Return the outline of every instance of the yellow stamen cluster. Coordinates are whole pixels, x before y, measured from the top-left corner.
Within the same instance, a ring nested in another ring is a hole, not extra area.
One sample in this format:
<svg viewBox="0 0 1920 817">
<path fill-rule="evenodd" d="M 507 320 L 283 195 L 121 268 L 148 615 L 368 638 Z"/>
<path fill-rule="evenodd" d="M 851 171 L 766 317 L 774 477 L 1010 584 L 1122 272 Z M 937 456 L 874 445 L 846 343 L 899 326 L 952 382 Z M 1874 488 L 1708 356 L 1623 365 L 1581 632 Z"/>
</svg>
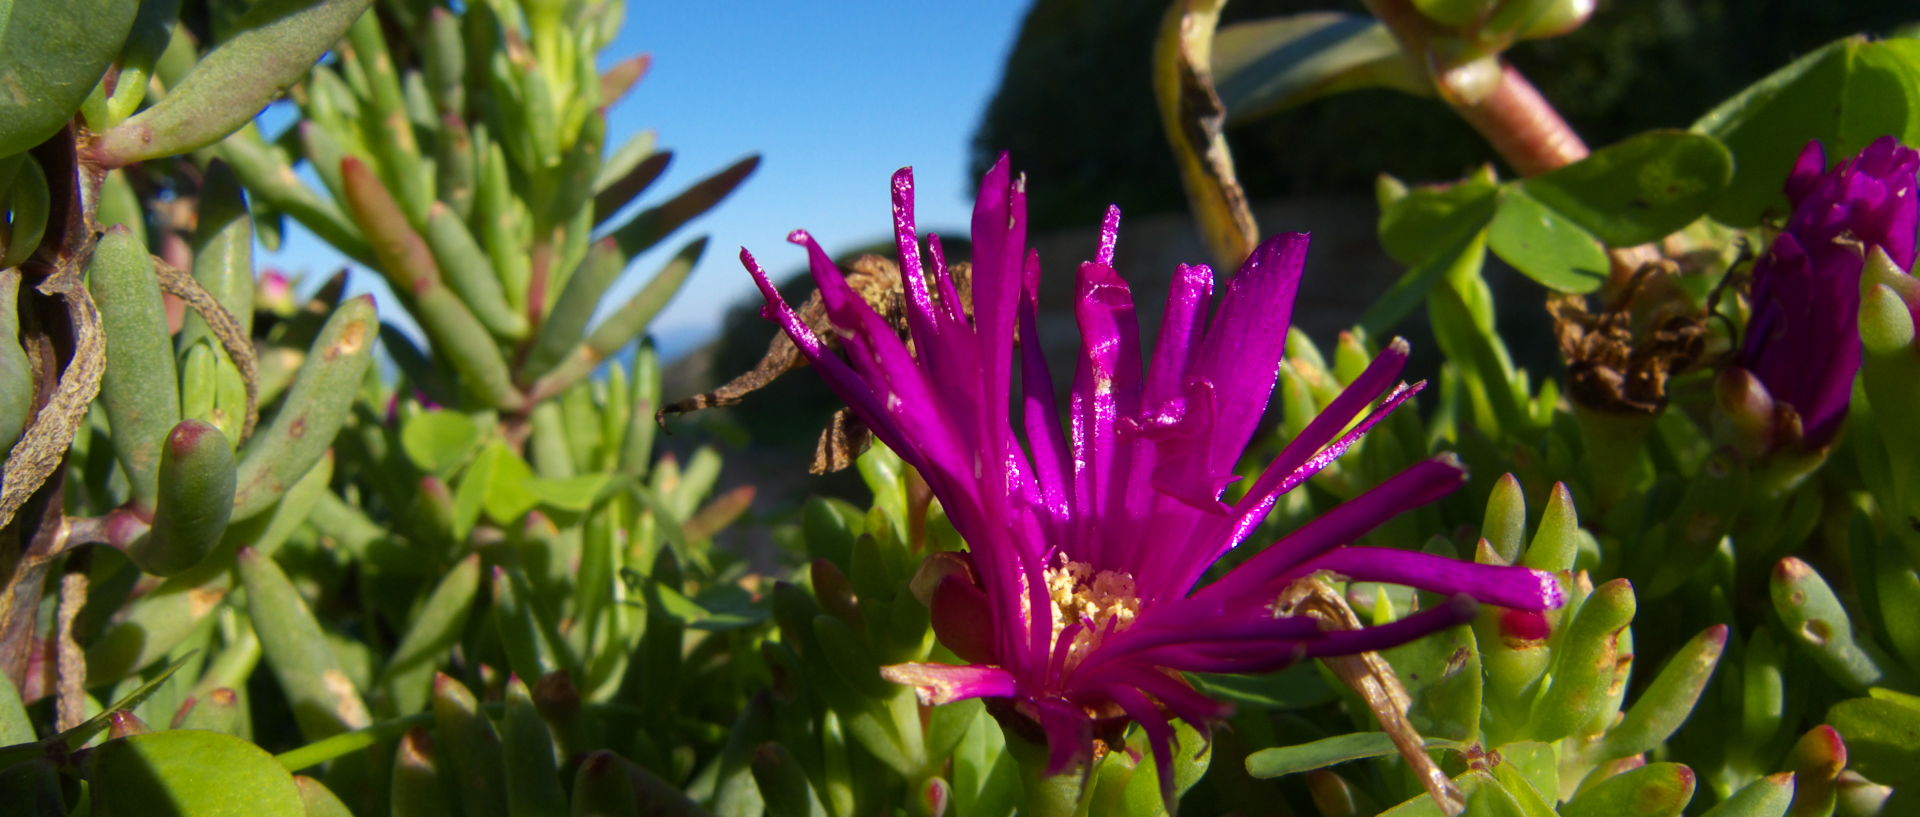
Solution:
<svg viewBox="0 0 1920 817">
<path fill-rule="evenodd" d="M 1054 607 L 1052 633 L 1055 646 L 1069 622 L 1079 622 L 1084 626 L 1075 636 L 1069 648 L 1068 665 L 1076 663 L 1096 646 L 1111 626 L 1115 633 L 1129 627 L 1138 614 L 1140 606 L 1134 579 L 1123 571 L 1094 571 L 1090 564 L 1070 560 L 1062 553 L 1057 565 L 1044 571 L 1044 580 Z"/>
</svg>

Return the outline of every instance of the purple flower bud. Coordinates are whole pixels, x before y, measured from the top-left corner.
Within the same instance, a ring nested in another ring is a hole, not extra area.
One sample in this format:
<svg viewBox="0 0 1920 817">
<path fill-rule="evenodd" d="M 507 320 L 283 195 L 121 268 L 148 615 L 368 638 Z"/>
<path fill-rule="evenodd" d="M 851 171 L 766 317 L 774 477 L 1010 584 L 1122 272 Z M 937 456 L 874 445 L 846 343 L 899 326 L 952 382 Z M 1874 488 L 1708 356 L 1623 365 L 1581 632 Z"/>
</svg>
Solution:
<svg viewBox="0 0 1920 817">
<path fill-rule="evenodd" d="M 1737 363 L 1758 378 L 1776 403 L 1788 405 L 1800 416 L 1804 445 L 1815 449 L 1830 442 L 1844 420 L 1862 353 L 1858 327 L 1861 276 L 1868 252 L 1877 246 L 1901 269 L 1911 271 L 1915 261 L 1916 231 L 1920 226 L 1920 198 L 1915 189 L 1920 153 L 1885 136 L 1830 170 L 1826 170 L 1825 150 L 1819 141 L 1809 142 L 1784 186 L 1794 209 L 1785 229 L 1755 265 L 1751 298 L 1751 317 Z"/>
</svg>

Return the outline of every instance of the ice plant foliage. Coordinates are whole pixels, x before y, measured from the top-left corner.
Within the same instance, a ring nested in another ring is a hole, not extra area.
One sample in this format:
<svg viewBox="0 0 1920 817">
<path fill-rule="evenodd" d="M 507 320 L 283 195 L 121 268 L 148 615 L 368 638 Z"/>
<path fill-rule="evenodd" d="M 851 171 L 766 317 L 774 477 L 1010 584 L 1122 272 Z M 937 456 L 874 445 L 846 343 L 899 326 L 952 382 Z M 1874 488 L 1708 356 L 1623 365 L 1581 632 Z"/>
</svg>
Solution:
<svg viewBox="0 0 1920 817">
<path fill-rule="evenodd" d="M 1562 592 L 1551 575 L 1521 568 L 1478 565 L 1410 551 L 1346 546 L 1402 511 L 1436 500 L 1461 485 L 1465 472 L 1450 456 L 1428 459 L 1266 547 L 1214 582 L 1198 586 L 1211 565 L 1251 535 L 1280 497 L 1330 462 L 1420 388 L 1399 382 L 1408 347 L 1397 340 L 1277 457 L 1237 502 L 1221 500 L 1275 386 L 1309 237 L 1285 234 L 1260 245 L 1229 283 L 1217 309 L 1211 309 L 1215 276 L 1207 266 L 1179 267 L 1151 359 L 1145 356 L 1129 286 L 1113 269 L 1119 210 L 1109 209 L 1096 256 L 1079 269 L 1075 310 L 1083 338 L 1069 399 L 1059 406 L 1038 337 L 1039 259 L 1026 245 L 1026 194 L 1004 156 L 985 177 L 973 217 L 973 318 L 967 319 L 935 236 L 924 264 L 915 227 L 911 169 L 893 177 L 893 208 L 912 346 L 850 289 L 824 250 L 807 233 L 795 231 L 847 356 L 841 357 L 805 326 L 748 252 L 740 254 L 768 301 L 767 309 L 833 388 L 884 441 L 921 472 L 970 548 L 933 591 L 934 624 L 942 641 L 970 665 L 903 664 L 885 670 L 935 705 L 975 697 L 1005 698 L 1045 731 L 1052 774 L 1085 758 L 1098 725 L 1134 720 L 1146 728 L 1159 768 L 1168 768 L 1174 716 L 1203 729 L 1226 708 L 1189 687 L 1179 672 L 1270 672 L 1306 657 L 1377 650 L 1468 620 L 1477 600 L 1524 610 L 1559 606 Z M 1348 631 L 1278 606 L 1285 587 L 1320 571 L 1453 594 L 1453 599 L 1386 625 Z"/>
<path fill-rule="evenodd" d="M 1764 385 L 1775 403 L 1789 404 L 1799 416 L 1805 445 L 1816 448 L 1830 442 L 1846 415 L 1862 353 L 1858 327 L 1861 275 L 1869 252 L 1878 247 L 1903 271 L 1914 268 L 1917 230 L 1920 225 L 1920 199 L 1916 193 L 1916 169 L 1920 169 L 1920 153 L 1888 136 L 1875 141 L 1860 153 L 1828 170 L 1824 146 L 1817 140 L 1805 146 L 1785 186 L 1794 210 L 1786 226 L 1754 268 L 1751 318 L 1737 362 Z"/>
</svg>

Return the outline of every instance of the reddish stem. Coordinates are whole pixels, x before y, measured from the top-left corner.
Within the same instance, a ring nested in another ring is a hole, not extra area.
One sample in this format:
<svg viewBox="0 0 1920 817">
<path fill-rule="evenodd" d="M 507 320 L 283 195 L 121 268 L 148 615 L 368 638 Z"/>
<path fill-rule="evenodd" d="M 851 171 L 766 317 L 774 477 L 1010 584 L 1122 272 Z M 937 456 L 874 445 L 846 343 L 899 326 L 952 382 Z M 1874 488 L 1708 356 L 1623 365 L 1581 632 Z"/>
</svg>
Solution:
<svg viewBox="0 0 1920 817">
<path fill-rule="evenodd" d="M 1459 115 L 1484 137 L 1521 176 L 1539 175 L 1585 158 L 1590 154 L 1583 141 L 1532 84 L 1512 65 L 1502 63 L 1503 77 L 1493 92 L 1476 104 L 1454 106 Z"/>
<path fill-rule="evenodd" d="M 1522 176 L 1539 175 L 1587 157 L 1589 152 L 1583 141 L 1540 93 L 1518 70 L 1502 62 L 1502 75 L 1497 86 L 1478 102 L 1467 103 L 1449 98 L 1448 94 L 1440 93 L 1466 122 L 1482 135 L 1511 167 Z M 1422 66 L 1427 65 L 1428 43 L 1440 30 L 1407 0 L 1366 0 L 1366 5 L 1396 38 L 1408 59 Z"/>
</svg>

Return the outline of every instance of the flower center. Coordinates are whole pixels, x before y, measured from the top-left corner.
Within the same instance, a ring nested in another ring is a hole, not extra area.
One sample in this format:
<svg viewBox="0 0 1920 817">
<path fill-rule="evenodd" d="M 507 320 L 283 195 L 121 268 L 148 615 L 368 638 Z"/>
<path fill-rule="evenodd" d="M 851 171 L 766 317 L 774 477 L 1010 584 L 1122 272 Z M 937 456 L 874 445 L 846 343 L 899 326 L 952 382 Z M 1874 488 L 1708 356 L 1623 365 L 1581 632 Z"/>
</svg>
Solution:
<svg viewBox="0 0 1920 817">
<path fill-rule="evenodd" d="M 1077 622 L 1082 625 L 1068 647 L 1067 666 L 1073 665 L 1090 652 L 1111 632 L 1119 632 L 1130 626 L 1139 613 L 1140 604 L 1134 579 L 1126 572 L 1105 570 L 1096 572 L 1089 563 L 1072 561 L 1061 553 L 1057 566 L 1044 570 L 1044 579 L 1054 608 L 1052 635 L 1055 650 L 1068 624 Z"/>
</svg>

